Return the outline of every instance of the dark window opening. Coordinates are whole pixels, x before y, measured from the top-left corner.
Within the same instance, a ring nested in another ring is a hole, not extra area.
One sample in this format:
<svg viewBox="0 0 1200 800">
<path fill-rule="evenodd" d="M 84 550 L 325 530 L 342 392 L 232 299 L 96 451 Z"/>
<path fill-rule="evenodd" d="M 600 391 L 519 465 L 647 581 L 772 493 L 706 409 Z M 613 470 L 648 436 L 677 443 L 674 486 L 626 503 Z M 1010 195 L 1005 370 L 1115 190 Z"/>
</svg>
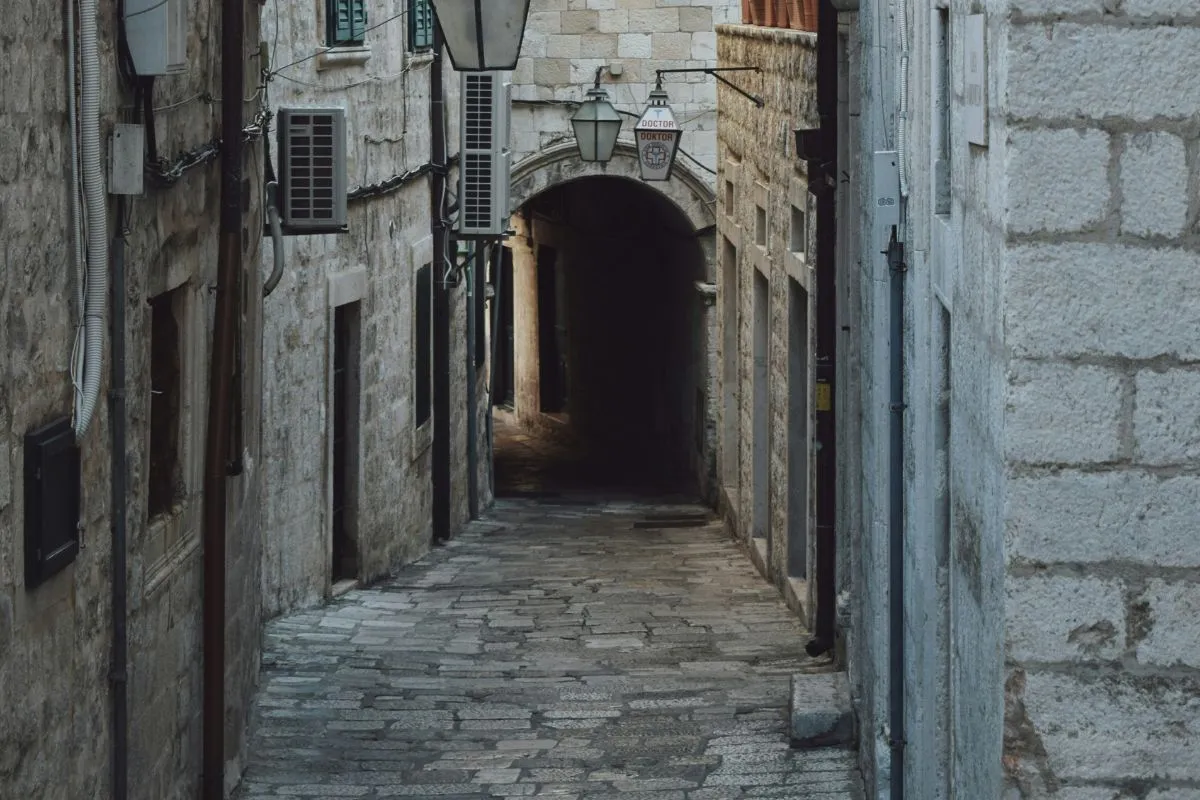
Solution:
<svg viewBox="0 0 1200 800">
<path fill-rule="evenodd" d="M 148 478 L 148 518 L 170 513 L 185 494 L 180 465 L 180 430 L 182 379 L 180 320 L 183 302 L 182 288 L 157 296 L 151 300 L 150 365 L 150 436 Z"/>
<path fill-rule="evenodd" d="M 416 275 L 415 322 L 415 392 L 416 426 L 421 426 L 431 418 L 432 327 L 432 265 L 426 264 L 419 268 Z"/>
</svg>

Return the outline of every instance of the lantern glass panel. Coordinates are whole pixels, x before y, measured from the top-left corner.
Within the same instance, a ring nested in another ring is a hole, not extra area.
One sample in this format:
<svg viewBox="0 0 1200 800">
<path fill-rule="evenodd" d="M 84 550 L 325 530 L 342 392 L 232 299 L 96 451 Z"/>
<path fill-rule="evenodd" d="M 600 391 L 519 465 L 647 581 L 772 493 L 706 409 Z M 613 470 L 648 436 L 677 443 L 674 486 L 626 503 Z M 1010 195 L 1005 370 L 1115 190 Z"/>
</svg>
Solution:
<svg viewBox="0 0 1200 800">
<path fill-rule="evenodd" d="M 461 71 L 506 70 L 515 68 L 519 55 L 530 4 L 530 0 L 431 0 L 454 68 Z"/>
</svg>

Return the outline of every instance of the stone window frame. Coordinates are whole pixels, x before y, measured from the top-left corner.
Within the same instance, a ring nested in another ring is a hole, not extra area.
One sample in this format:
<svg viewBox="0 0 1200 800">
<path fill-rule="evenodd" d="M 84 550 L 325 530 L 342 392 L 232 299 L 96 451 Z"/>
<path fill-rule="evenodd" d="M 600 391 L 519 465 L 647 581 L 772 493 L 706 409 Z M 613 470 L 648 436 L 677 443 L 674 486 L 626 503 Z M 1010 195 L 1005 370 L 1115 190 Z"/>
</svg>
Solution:
<svg viewBox="0 0 1200 800">
<path fill-rule="evenodd" d="M 143 590 L 145 597 L 152 597 L 200 548 L 201 482 L 203 472 L 205 413 L 208 382 L 203 367 L 207 359 L 207 293 L 205 287 L 185 272 L 178 270 L 166 275 L 160 285 L 151 287 L 144 305 L 147 317 L 145 345 L 148 351 L 151 346 L 149 332 L 150 299 L 168 292 L 181 291 L 182 308 L 177 313 L 179 320 L 181 402 L 179 416 L 179 453 L 183 496 L 170 511 L 147 520 L 141 544 L 141 551 L 145 564 Z M 143 380 L 145 391 L 150 392 L 150 372 L 147 367 Z M 149 434 L 147 429 L 144 463 L 149 464 Z M 146 493 L 143 500 L 143 509 L 149 499 Z M 149 425 L 149 413 L 144 424 Z"/>
<path fill-rule="evenodd" d="M 338 0 L 314 0 L 317 23 L 315 27 L 318 36 L 320 52 L 316 60 L 316 69 L 320 71 L 331 68 L 363 66 L 371 58 L 372 52 L 370 44 L 365 39 L 366 31 L 364 31 L 364 40 L 360 43 L 341 45 L 329 45 L 328 40 L 330 5 Z M 370 27 L 371 0 L 362 0 L 367 12 L 366 25 Z"/>
</svg>

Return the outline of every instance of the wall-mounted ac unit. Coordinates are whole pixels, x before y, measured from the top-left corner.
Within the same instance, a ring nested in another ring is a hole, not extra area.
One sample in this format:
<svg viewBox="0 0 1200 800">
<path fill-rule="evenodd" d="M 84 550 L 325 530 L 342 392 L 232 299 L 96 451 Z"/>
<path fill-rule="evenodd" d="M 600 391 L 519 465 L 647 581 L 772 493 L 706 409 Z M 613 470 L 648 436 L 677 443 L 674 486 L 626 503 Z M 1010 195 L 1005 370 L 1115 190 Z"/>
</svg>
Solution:
<svg viewBox="0 0 1200 800">
<path fill-rule="evenodd" d="M 491 238 L 503 236 L 509 230 L 511 160 L 510 133 L 511 84 L 503 71 L 463 72 L 461 98 L 462 102 L 458 234 L 461 238 Z"/>
<path fill-rule="evenodd" d="M 280 108 L 277 117 L 279 160 L 279 209 L 281 225 L 285 234 L 317 234 L 346 232 L 347 226 L 346 128 L 344 108 Z"/>
<path fill-rule="evenodd" d="M 187 43 L 188 25 L 187 14 L 188 0 L 125 0 L 125 31 L 135 71 L 141 76 L 152 76 L 177 74 L 185 71 L 187 66 Z"/>
</svg>

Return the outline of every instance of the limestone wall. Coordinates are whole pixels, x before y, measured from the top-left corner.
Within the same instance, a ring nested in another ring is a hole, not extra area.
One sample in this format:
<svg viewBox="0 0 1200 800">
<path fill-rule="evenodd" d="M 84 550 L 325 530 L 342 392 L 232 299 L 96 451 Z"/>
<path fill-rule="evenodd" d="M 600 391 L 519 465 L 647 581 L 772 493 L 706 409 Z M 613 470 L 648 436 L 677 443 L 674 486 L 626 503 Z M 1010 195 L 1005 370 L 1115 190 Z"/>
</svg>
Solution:
<svg viewBox="0 0 1200 800">
<path fill-rule="evenodd" d="M 111 420 L 108 401 L 110 331 L 106 323 L 102 388 L 96 418 L 81 444 L 83 470 L 82 549 L 72 564 L 38 588 L 25 586 L 23 436 L 52 419 L 72 413 L 70 366 L 74 329 L 81 312 L 76 302 L 69 206 L 70 151 L 66 110 L 66 46 L 60 5 L 11 7 L 0 50 L 0 210 L 4 279 L 0 281 L 0 602 L 0 796 L 48 798 L 108 797 L 110 792 L 111 522 Z M 130 203 L 126 256 L 127 440 L 119 445 L 128 453 L 129 749 L 130 797 L 148 800 L 196 796 L 200 774 L 201 638 L 201 483 L 208 400 L 208 359 L 217 257 L 219 169 L 209 162 L 187 172 L 169 189 L 152 183 Z M 258 439 L 260 356 L 259 278 L 248 269 L 241 344 L 243 366 L 241 475 L 229 478 L 227 687 L 225 720 L 229 781 L 238 776 L 248 701 L 259 670 L 258 492 L 262 477 Z M 188 73 L 155 81 L 154 102 L 158 152 L 166 159 L 206 144 L 219 128 L 219 108 L 199 96 L 219 96 L 219 22 L 213 1 L 189 5 Z M 181 402 L 167 424 L 177 435 L 171 503 L 152 515 L 149 502 L 151 395 L 166 388 L 151 384 L 152 299 L 173 291 L 179 345 L 171 352 Z M 99 4 L 102 153 L 113 122 L 130 120 L 132 94 L 120 86 L 115 60 L 115 5 Z M 247 264 L 257 263 L 261 206 L 258 182 L 251 180 L 244 215 Z M 258 27 L 256 7 L 247 17 L 247 97 L 254 96 Z M 253 174 L 258 145 L 246 147 L 247 176 Z M 110 197 L 108 235 L 117 225 Z M 259 104 L 246 104 L 248 122 Z"/>
</svg>

